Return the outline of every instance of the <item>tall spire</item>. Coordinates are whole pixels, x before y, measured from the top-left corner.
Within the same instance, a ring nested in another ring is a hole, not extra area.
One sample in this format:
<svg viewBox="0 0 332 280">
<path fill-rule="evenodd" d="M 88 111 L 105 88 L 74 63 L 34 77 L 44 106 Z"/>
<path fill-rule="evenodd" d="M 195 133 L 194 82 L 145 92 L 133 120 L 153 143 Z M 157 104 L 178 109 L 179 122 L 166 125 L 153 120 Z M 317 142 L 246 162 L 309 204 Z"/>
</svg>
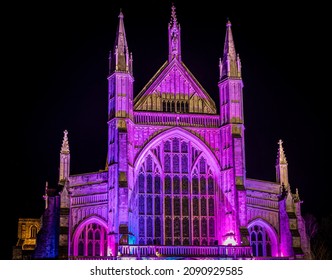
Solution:
<svg viewBox="0 0 332 280">
<path fill-rule="evenodd" d="M 228 77 L 237 78 L 241 78 L 241 63 L 239 55 L 236 52 L 233 38 L 231 26 L 231 22 L 227 19 L 226 28 L 226 34 L 225 38 L 223 54 L 223 58 L 219 60 L 220 81 L 223 78 Z"/>
<path fill-rule="evenodd" d="M 171 18 L 170 22 L 168 26 L 169 47 L 169 56 L 168 61 L 170 62 L 173 58 L 177 58 L 180 62 L 181 60 L 181 45 L 180 26 L 177 21 L 176 13 L 176 9 L 173 3 L 172 2 L 172 7 Z"/>
<path fill-rule="evenodd" d="M 61 148 L 60 155 L 60 159 L 59 178 L 59 182 L 63 184 L 63 182 L 67 180 L 69 176 L 70 172 L 70 154 L 68 136 L 68 131 L 66 130 L 64 130 L 64 134 Z"/>
<path fill-rule="evenodd" d="M 113 51 L 113 53 L 110 52 L 109 59 L 109 73 L 110 73 L 114 71 L 119 71 L 128 72 L 132 74 L 132 55 L 133 54 L 129 53 L 128 47 L 125 30 L 124 23 L 124 17 L 122 12 L 120 9 L 119 17 L 118 15 L 119 20 Z"/>
<path fill-rule="evenodd" d="M 284 186 L 287 189 L 285 190 L 289 190 L 290 188 L 288 180 L 288 165 L 283 147 L 283 141 L 280 139 L 278 142 L 279 147 L 278 150 L 277 158 L 276 163 L 276 178 L 277 182 Z"/>
</svg>

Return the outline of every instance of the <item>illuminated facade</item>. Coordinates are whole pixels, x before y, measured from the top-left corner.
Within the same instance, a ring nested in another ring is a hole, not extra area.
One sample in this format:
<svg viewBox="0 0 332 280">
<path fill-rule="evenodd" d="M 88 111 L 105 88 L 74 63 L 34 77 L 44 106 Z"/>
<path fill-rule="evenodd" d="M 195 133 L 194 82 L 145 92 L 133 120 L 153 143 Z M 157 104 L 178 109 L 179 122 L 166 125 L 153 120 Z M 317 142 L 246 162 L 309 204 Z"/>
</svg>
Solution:
<svg viewBox="0 0 332 280">
<path fill-rule="evenodd" d="M 19 218 L 18 223 L 18 233 L 17 235 L 18 239 L 16 245 L 13 249 L 13 259 L 30 259 L 32 254 L 33 254 L 36 247 L 37 234 L 39 231 L 41 226 L 41 222 L 40 219 L 24 218 Z"/>
<path fill-rule="evenodd" d="M 133 58 L 128 48 L 123 16 L 120 12 L 114 47 L 109 56 L 108 97 L 108 141 L 107 162 L 105 170 L 83 174 L 70 174 L 70 154 L 68 134 L 65 130 L 60 154 L 59 191 L 56 196 L 45 196 L 47 201 L 59 195 L 59 209 L 53 223 L 58 223 L 57 246 L 54 254 L 47 251 L 37 239 L 38 258 L 104 259 L 218 259 L 283 258 L 307 258 L 310 251 L 300 207 L 301 203 L 298 192 L 292 193 L 288 179 L 288 166 L 281 140 L 277 151 L 276 182 L 270 182 L 246 178 L 245 149 L 241 61 L 235 50 L 230 21 L 227 22 L 224 47 L 219 63 L 219 108 L 186 66 L 181 58 L 181 30 L 173 5 L 168 30 L 168 56 L 166 61 L 138 94 L 134 94 Z"/>
</svg>

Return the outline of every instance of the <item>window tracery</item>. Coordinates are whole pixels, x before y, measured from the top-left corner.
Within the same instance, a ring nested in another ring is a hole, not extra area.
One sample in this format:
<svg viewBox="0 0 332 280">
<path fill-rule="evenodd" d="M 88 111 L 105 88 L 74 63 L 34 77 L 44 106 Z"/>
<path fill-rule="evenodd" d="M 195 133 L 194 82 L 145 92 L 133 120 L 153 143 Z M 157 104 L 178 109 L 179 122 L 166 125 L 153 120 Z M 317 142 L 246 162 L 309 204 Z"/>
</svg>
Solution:
<svg viewBox="0 0 332 280">
<path fill-rule="evenodd" d="M 86 225 L 82 228 L 76 243 L 77 249 L 77 256 L 107 256 L 107 244 L 106 229 L 102 226 L 96 223 L 91 223 Z"/>
<path fill-rule="evenodd" d="M 264 256 L 264 257 L 268 256 L 272 256 L 271 244 L 271 240 L 265 228 L 259 225 L 254 225 L 249 228 L 250 240 L 250 244 L 252 248 L 253 255 L 256 256 Z"/>
<path fill-rule="evenodd" d="M 139 217 L 138 221 L 139 239 L 139 244 L 149 244 L 178 245 L 192 245 L 215 244 L 215 206 L 214 202 L 215 182 L 213 173 L 204 154 L 190 142 L 184 139 L 177 137 L 166 139 L 157 146 L 153 147 L 140 168 L 137 182 Z M 155 150 L 160 151 L 160 160 L 155 157 Z M 158 170 L 158 166 L 161 167 L 161 171 Z M 190 157 L 193 161 L 189 161 Z"/>
</svg>

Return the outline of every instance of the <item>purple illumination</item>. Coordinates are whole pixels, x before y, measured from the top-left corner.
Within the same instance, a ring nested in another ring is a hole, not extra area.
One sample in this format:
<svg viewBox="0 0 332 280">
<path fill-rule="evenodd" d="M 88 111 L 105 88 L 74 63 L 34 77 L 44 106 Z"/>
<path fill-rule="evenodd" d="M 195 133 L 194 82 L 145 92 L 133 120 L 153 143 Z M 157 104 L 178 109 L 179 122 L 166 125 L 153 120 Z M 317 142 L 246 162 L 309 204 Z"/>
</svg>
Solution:
<svg viewBox="0 0 332 280">
<path fill-rule="evenodd" d="M 275 257 L 304 258 L 309 252 L 300 210 L 298 193 L 292 195 L 288 181 L 287 160 L 280 140 L 276 166 L 277 182 L 268 182 L 246 178 L 242 79 L 240 58 L 235 49 L 230 20 L 226 25 L 226 34 L 222 57 L 219 62 L 219 83 L 220 108 L 217 109 L 214 101 L 182 62 L 181 55 L 181 30 L 173 5 L 168 30 L 168 60 L 134 99 L 133 59 L 128 47 L 124 24 L 124 15 L 120 12 L 115 45 L 109 57 L 108 96 L 108 141 L 107 162 L 105 170 L 84 174 L 70 175 L 70 155 L 68 134 L 65 130 L 60 155 L 59 182 L 61 186 L 60 227 L 59 236 L 59 248 L 66 248 L 69 258 L 82 259 L 92 257 L 104 259 L 169 259 L 173 258 L 248 259 L 255 257 Z"/>
</svg>

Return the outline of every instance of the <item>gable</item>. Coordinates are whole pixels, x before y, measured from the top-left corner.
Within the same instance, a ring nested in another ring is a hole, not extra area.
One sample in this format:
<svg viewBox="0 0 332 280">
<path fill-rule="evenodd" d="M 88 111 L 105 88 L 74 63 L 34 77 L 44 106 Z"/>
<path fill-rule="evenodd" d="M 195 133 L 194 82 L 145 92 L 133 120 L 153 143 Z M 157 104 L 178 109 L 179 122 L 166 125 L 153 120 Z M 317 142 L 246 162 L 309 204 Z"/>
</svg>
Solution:
<svg viewBox="0 0 332 280">
<path fill-rule="evenodd" d="M 216 114 L 216 110 L 215 103 L 189 70 L 184 64 L 175 59 L 168 63 L 167 61 L 157 72 L 138 95 L 134 101 L 134 110 L 139 111 L 156 111 L 163 112 L 186 113 L 195 113 Z"/>
</svg>

